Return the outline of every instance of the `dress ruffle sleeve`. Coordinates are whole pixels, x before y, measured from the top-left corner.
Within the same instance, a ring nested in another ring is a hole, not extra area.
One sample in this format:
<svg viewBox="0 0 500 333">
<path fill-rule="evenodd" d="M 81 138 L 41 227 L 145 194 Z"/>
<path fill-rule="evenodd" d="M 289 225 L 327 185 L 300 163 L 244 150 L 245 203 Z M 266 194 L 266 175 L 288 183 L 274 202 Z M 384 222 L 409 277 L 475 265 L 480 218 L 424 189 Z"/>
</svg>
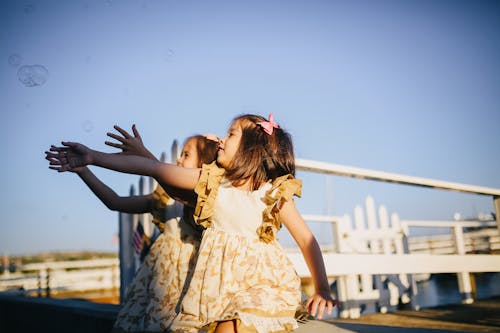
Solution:
<svg viewBox="0 0 500 333">
<path fill-rule="evenodd" d="M 151 213 L 153 217 L 152 222 L 157 226 L 162 234 L 165 228 L 165 223 L 167 218 L 166 213 L 166 207 L 167 203 L 170 199 L 170 197 L 161 186 L 157 186 L 152 194 L 153 198 L 153 206 L 151 210 Z"/>
<path fill-rule="evenodd" d="M 195 192 L 197 195 L 197 202 L 194 213 L 194 221 L 205 228 L 209 227 L 211 225 L 214 212 L 214 205 L 217 195 L 219 186 L 226 170 L 217 166 L 216 162 L 212 162 L 211 164 L 204 164 L 202 167 L 202 171 L 198 182 L 195 188 Z"/>
<path fill-rule="evenodd" d="M 266 193 L 264 200 L 267 206 L 263 213 L 263 224 L 257 229 L 257 233 L 261 241 L 268 243 L 275 239 L 277 231 L 279 231 L 281 227 L 281 223 L 279 217 L 279 212 L 282 201 L 292 201 L 294 196 L 301 197 L 302 183 L 300 180 L 296 179 L 290 174 L 278 178 L 273 181 L 272 186 Z"/>
</svg>

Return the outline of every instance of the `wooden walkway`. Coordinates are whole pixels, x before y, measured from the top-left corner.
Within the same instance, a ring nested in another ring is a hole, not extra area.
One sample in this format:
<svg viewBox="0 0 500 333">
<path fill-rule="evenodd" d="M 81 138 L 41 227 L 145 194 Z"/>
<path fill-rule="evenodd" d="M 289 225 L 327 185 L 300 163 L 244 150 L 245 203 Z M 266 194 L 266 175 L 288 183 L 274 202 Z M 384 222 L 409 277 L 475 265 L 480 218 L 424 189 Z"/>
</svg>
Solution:
<svg viewBox="0 0 500 333">
<path fill-rule="evenodd" d="M 492 298 L 477 301 L 472 304 L 462 305 L 450 305 L 424 309 L 417 311 L 406 310 L 383 314 L 363 314 L 359 319 L 346 319 L 334 318 L 323 321 L 311 320 L 299 324 L 299 328 L 293 333 L 445 333 L 468 332 L 500 332 L 500 295 Z M 0 332 L 20 333 L 27 332 L 41 332 L 60 333 L 64 332 L 83 333 L 109 333 L 116 318 L 119 306 L 111 304 L 94 303 L 82 300 L 63 300 L 57 299 L 19 296 L 0 293 Z"/>
<path fill-rule="evenodd" d="M 430 333 L 459 332 L 500 332 L 500 295 L 489 299 L 475 301 L 474 303 L 470 304 L 449 305 L 423 309 L 419 311 L 403 310 L 385 314 L 379 313 L 362 315 L 357 319 L 342 319 L 338 318 L 330 319 L 327 322 L 333 326 L 329 332 L 335 333 L 335 329 L 339 328 L 338 333 L 350 332 L 369 333 L 394 333 L 398 332 L 407 333 Z"/>
</svg>

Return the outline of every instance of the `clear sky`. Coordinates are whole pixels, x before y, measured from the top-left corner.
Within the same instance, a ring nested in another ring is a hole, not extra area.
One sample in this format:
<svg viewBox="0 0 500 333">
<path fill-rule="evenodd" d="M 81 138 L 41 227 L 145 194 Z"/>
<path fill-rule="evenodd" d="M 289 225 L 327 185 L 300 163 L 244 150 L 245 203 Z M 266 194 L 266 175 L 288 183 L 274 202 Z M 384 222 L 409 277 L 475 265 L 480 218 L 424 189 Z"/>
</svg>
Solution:
<svg viewBox="0 0 500 333">
<path fill-rule="evenodd" d="M 170 149 L 171 143 L 194 133 L 214 132 L 222 136 L 233 117 L 241 113 L 275 114 L 275 120 L 293 135 L 297 157 L 359 167 L 496 188 L 500 188 L 500 1 L 419 1 L 192 1 L 188 0 L 148 1 L 6 1 L 0 3 L 0 40 L 1 200 L 0 254 L 18 254 L 54 250 L 118 250 L 111 240 L 118 230 L 117 213 L 109 211 L 74 174 L 59 174 L 49 169 L 43 151 L 62 140 L 79 141 L 95 149 L 114 151 L 103 144 L 114 123 L 128 129 L 135 122 L 148 148 L 157 155 Z M 303 198 L 296 200 L 302 214 L 349 214 L 368 195 L 405 219 L 452 219 L 456 211 L 466 218 L 493 211 L 492 199 L 487 197 L 336 177 L 297 175 L 304 180 Z M 92 167 L 98 176 L 120 194 L 125 196 L 138 177 Z M 325 232 L 313 226 L 320 242 Z"/>
</svg>

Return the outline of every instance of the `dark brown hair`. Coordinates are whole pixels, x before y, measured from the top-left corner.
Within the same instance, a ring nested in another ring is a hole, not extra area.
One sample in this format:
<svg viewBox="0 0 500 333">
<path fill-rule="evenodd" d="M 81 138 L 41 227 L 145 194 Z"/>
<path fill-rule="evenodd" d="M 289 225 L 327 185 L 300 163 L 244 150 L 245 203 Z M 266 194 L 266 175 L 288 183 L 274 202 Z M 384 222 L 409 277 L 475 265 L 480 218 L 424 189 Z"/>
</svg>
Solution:
<svg viewBox="0 0 500 333">
<path fill-rule="evenodd" d="M 226 168 L 226 177 L 233 185 L 237 186 L 243 184 L 246 180 L 251 180 L 251 189 L 256 190 L 265 182 L 287 174 L 295 175 L 295 161 L 292 140 L 290 134 L 280 127 L 275 129 L 271 135 L 266 133 L 261 126 L 256 123 L 267 121 L 264 117 L 258 115 L 248 114 L 244 114 L 234 118 L 232 123 L 238 123 L 241 127 L 242 131 L 242 135 L 239 147 L 228 168 Z"/>
<path fill-rule="evenodd" d="M 184 142 L 184 144 L 190 140 L 194 139 L 196 143 L 196 149 L 198 156 L 198 163 L 197 167 L 200 168 L 204 164 L 209 164 L 216 160 L 217 156 L 218 146 L 218 142 L 213 140 L 209 139 L 202 135 L 194 135 L 187 138 Z"/>
</svg>

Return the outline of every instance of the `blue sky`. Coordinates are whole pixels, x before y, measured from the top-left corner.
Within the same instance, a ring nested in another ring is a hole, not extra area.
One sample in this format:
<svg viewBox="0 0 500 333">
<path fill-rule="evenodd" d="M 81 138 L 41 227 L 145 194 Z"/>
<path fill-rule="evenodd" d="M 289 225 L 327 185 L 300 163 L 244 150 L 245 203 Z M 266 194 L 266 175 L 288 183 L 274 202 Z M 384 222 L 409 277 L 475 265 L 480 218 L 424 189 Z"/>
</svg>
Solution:
<svg viewBox="0 0 500 333">
<path fill-rule="evenodd" d="M 54 250 L 118 250 L 111 240 L 118 229 L 117 214 L 106 209 L 74 174 L 58 174 L 50 170 L 42 152 L 63 140 L 80 141 L 95 149 L 114 151 L 103 144 L 114 123 L 128 129 L 135 122 L 146 144 L 156 155 L 169 150 L 173 140 L 208 131 L 223 135 L 231 119 L 241 113 L 275 114 L 275 120 L 293 135 L 297 157 L 396 173 L 491 187 L 500 189 L 500 1 L 486 1 L 111 1 L 2 1 L 0 9 L 0 142 L 3 155 L 0 177 L 2 184 L 0 254 L 15 254 Z M 302 214 L 349 214 L 368 195 L 405 219 L 451 219 L 456 211 L 467 217 L 493 211 L 492 198 L 383 183 L 299 173 L 304 182 L 303 198 L 296 200 Z M 97 175 L 122 196 L 139 177 L 93 168 Z M 312 226 L 321 242 L 324 232 L 318 226 Z"/>
</svg>

